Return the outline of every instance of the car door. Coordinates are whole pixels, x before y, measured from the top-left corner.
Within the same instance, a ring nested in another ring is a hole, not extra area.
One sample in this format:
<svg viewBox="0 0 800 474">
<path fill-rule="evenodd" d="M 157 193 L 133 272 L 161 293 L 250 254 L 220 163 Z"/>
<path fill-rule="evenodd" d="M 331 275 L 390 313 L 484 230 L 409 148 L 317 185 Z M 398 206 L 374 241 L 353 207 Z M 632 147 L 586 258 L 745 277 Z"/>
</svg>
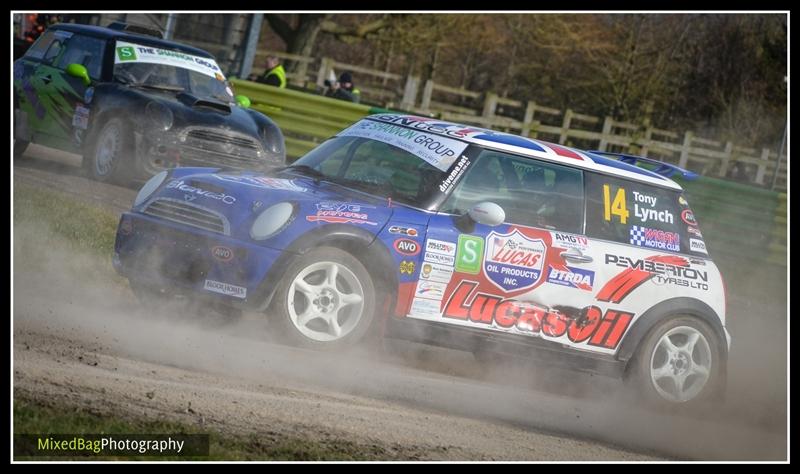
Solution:
<svg viewBox="0 0 800 474">
<path fill-rule="evenodd" d="M 582 310 L 592 302 L 596 262 L 590 254 L 588 239 L 582 235 L 584 216 L 582 170 L 484 149 L 473 161 L 464 176 L 430 222 L 423 251 L 423 266 L 409 317 L 476 328 L 569 341 L 570 324 L 582 317 Z M 493 227 L 469 221 L 462 217 L 475 203 L 491 201 L 504 209 L 506 218 L 504 223 Z M 571 330 L 576 341 L 584 338 L 579 329 Z"/>
<path fill-rule="evenodd" d="M 27 141 L 40 141 L 37 136 L 46 132 L 49 122 L 48 118 L 47 101 L 42 99 L 47 83 L 38 71 L 41 64 L 54 42 L 58 43 L 57 48 L 60 48 L 61 40 L 56 38 L 56 30 L 48 30 L 38 38 L 36 42 L 26 51 L 25 55 L 14 63 L 14 79 L 15 95 L 14 99 L 15 115 L 15 138 Z"/>
<path fill-rule="evenodd" d="M 46 136 L 45 140 L 52 146 L 71 151 L 77 151 L 84 131 L 88 128 L 89 110 L 85 101 L 87 86 L 81 78 L 70 76 L 66 71 L 69 64 L 79 64 L 85 66 L 91 79 L 97 81 L 101 77 L 104 44 L 103 40 L 65 31 L 56 31 L 55 38 L 34 73 L 39 98 L 44 106 L 47 116 L 40 130 Z"/>
</svg>

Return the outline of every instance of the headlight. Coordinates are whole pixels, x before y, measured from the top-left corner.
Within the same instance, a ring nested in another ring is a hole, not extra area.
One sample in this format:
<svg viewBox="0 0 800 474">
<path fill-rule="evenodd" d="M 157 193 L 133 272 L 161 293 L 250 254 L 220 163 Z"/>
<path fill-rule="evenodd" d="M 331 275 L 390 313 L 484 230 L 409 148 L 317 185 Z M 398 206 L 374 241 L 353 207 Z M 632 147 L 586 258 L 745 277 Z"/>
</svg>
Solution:
<svg viewBox="0 0 800 474">
<path fill-rule="evenodd" d="M 282 202 L 271 206 L 263 211 L 256 219 L 253 224 L 250 231 L 250 236 L 255 240 L 263 240 L 279 232 L 289 223 L 293 216 L 294 212 L 294 206 L 288 202 Z"/>
<path fill-rule="evenodd" d="M 154 193 L 157 188 L 164 182 L 167 176 L 167 171 L 161 171 L 146 182 L 137 195 L 134 202 L 134 206 L 138 206 L 141 204 Z"/>
<path fill-rule="evenodd" d="M 165 131 L 169 130 L 172 126 L 174 117 L 172 112 L 169 108 L 162 104 L 157 102 L 149 102 L 146 107 L 145 112 L 147 122 L 147 126 L 158 130 Z"/>
</svg>

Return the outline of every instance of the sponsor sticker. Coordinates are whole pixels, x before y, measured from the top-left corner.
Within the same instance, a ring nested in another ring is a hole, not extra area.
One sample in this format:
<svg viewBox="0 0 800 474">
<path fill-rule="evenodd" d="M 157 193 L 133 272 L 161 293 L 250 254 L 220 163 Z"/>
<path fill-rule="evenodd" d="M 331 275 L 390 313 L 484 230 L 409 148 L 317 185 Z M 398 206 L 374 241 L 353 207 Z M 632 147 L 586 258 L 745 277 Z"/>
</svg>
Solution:
<svg viewBox="0 0 800 474">
<path fill-rule="evenodd" d="M 414 237 L 418 236 L 418 231 L 414 228 L 408 227 L 394 226 L 389 227 L 389 232 L 393 234 L 398 234 L 405 235 L 410 237 Z"/>
<path fill-rule="evenodd" d="M 483 267 L 486 276 L 497 287 L 505 291 L 512 291 L 533 288 L 542 282 L 546 247 L 543 239 L 530 239 L 515 229 L 512 233 L 502 234 L 493 231 L 486 237 L 486 249 Z"/>
<path fill-rule="evenodd" d="M 678 197 L 679 204 L 680 204 L 683 206 L 688 206 L 688 203 L 685 198 L 682 195 Z"/>
<path fill-rule="evenodd" d="M 224 193 L 217 193 L 188 185 L 182 180 L 172 179 L 166 186 L 167 189 L 176 189 L 188 194 L 184 196 L 188 196 L 185 200 L 190 201 L 194 200 L 197 195 L 221 201 L 227 204 L 232 204 L 236 202 L 236 198 Z"/>
<path fill-rule="evenodd" d="M 704 254 L 708 254 L 706 248 L 705 242 L 697 239 L 690 238 L 689 240 L 690 246 L 690 250 L 695 252 L 699 252 Z"/>
<path fill-rule="evenodd" d="M 74 113 L 72 123 L 73 126 L 80 129 L 84 129 L 84 130 L 88 128 L 88 121 L 89 117 L 90 109 L 85 107 L 81 105 L 76 105 Z"/>
<path fill-rule="evenodd" d="M 418 243 L 412 240 L 404 238 L 399 239 L 395 240 L 393 246 L 395 250 L 402 255 L 409 256 L 413 256 L 419 254 L 421 250 L 421 245 Z"/>
<path fill-rule="evenodd" d="M 217 260 L 224 262 L 228 262 L 232 260 L 234 256 L 233 250 L 228 247 L 224 246 L 214 246 L 211 250 L 212 256 Z"/>
<path fill-rule="evenodd" d="M 576 249 L 584 252 L 588 247 L 589 241 L 587 237 L 555 232 L 553 232 L 552 235 L 553 241 L 553 245 L 557 247 L 572 249 Z"/>
<path fill-rule="evenodd" d="M 386 123 L 382 123 L 369 120 L 362 120 L 339 134 L 339 136 L 353 136 L 377 140 L 395 146 L 415 155 L 442 171 L 446 171 L 467 147 L 467 143 L 445 137 L 430 134 L 420 131 Z"/>
<path fill-rule="evenodd" d="M 443 298 L 447 284 L 433 281 L 420 281 L 417 285 L 415 295 L 417 297 L 439 301 Z"/>
<path fill-rule="evenodd" d="M 452 187 L 458 178 L 466 169 L 470 163 L 469 159 L 465 156 L 462 156 L 447 178 L 444 179 L 439 188 L 441 193 L 447 193 Z"/>
<path fill-rule="evenodd" d="M 438 253 L 434 253 L 426 252 L 424 257 L 424 261 L 441 265 L 445 265 L 452 268 L 454 264 L 454 256 L 443 255 Z"/>
<path fill-rule="evenodd" d="M 439 316 L 441 313 L 439 308 L 441 304 L 440 301 L 420 298 L 414 298 L 410 310 L 410 314 L 424 316 Z"/>
<path fill-rule="evenodd" d="M 698 238 L 702 238 L 702 234 L 699 229 L 700 228 L 690 226 L 688 228 L 687 226 L 687 231 L 691 234 L 692 234 L 698 237 Z"/>
<path fill-rule="evenodd" d="M 648 228 L 634 225 L 630 229 L 630 244 L 636 245 L 642 247 L 653 248 L 663 250 L 680 251 L 680 237 L 677 233 Z"/>
<path fill-rule="evenodd" d="M 116 44 L 115 64 L 129 63 L 134 62 L 161 64 L 188 69 L 224 81 L 224 77 L 221 73 L 221 70 L 214 59 L 196 56 L 182 52 L 141 45 L 118 40 Z"/>
<path fill-rule="evenodd" d="M 455 243 L 432 239 L 428 239 L 426 246 L 426 252 L 431 252 L 451 256 L 455 256 L 456 250 L 456 245 Z"/>
<path fill-rule="evenodd" d="M 204 289 L 225 295 L 232 296 L 239 298 L 246 298 L 246 288 L 222 282 L 206 279 L 204 285 Z"/>
<path fill-rule="evenodd" d="M 574 317 L 552 309 L 528 302 L 504 298 L 479 292 L 477 282 L 461 281 L 444 306 L 443 317 L 447 320 L 481 326 L 491 329 L 556 339 L 573 344 L 583 343 L 600 348 L 611 349 L 616 348 L 635 314 L 623 311 L 609 309 L 604 313 L 598 306 L 588 306 L 582 309 L 579 317 Z"/>
<path fill-rule="evenodd" d="M 415 262 L 413 261 L 402 261 L 399 267 L 399 270 L 401 274 L 406 274 L 410 275 L 414 273 L 415 267 Z"/>
<path fill-rule="evenodd" d="M 697 222 L 693 213 L 693 211 L 689 209 L 686 209 L 682 211 L 681 216 L 682 220 L 687 224 L 692 226 L 696 226 Z"/>
<path fill-rule="evenodd" d="M 453 267 L 436 264 L 428 262 L 424 262 L 421 267 L 420 278 L 426 280 L 431 280 L 446 283 L 450 281 L 453 273 Z"/>
<path fill-rule="evenodd" d="M 316 204 L 317 212 L 315 215 L 305 217 L 310 222 L 346 223 L 376 225 L 378 224 L 369 220 L 369 215 L 364 212 L 364 206 L 356 204 L 341 202 L 322 202 Z"/>
<path fill-rule="evenodd" d="M 483 238 L 463 234 L 459 236 L 456 257 L 455 270 L 459 272 L 470 274 L 476 274 L 480 273 L 481 266 L 484 249 L 484 242 Z"/>
<path fill-rule="evenodd" d="M 86 104 L 90 104 L 92 102 L 94 93 L 94 87 L 89 87 L 85 90 L 84 97 L 84 101 Z"/>
<path fill-rule="evenodd" d="M 595 273 L 592 271 L 566 266 L 560 269 L 551 266 L 548 275 L 547 282 L 553 284 L 590 291 L 592 291 L 593 287 Z"/>
</svg>

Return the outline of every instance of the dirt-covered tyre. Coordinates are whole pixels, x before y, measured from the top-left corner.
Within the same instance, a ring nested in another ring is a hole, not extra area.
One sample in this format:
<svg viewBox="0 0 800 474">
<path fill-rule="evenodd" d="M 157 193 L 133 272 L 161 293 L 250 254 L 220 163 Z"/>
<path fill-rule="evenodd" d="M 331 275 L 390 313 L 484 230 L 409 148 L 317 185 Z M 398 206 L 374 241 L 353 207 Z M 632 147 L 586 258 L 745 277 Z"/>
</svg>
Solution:
<svg viewBox="0 0 800 474">
<path fill-rule="evenodd" d="M 84 158 L 86 171 L 89 177 L 97 181 L 121 183 L 125 181 L 123 175 L 126 168 L 125 160 L 133 159 L 134 150 L 132 134 L 120 118 L 112 118 L 97 132 L 92 141 Z"/>
<path fill-rule="evenodd" d="M 632 364 L 629 381 L 650 406 L 668 410 L 692 407 L 712 397 L 721 383 L 723 358 L 721 342 L 708 324 L 692 316 L 676 316 L 668 319 L 655 326 L 640 344 Z"/>
<path fill-rule="evenodd" d="M 365 339 L 374 319 L 376 296 L 375 285 L 368 271 L 354 256 L 340 249 L 331 247 L 319 247 L 302 254 L 291 262 L 275 293 L 269 312 L 279 334 L 290 344 L 320 349 L 339 349 L 351 346 Z"/>
</svg>

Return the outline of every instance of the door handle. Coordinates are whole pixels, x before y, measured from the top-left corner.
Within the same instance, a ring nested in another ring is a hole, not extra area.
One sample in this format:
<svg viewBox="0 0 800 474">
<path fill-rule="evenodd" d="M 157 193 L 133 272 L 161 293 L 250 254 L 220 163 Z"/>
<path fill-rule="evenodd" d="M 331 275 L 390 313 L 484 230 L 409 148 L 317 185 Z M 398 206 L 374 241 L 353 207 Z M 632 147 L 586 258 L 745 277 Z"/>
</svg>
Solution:
<svg viewBox="0 0 800 474">
<path fill-rule="evenodd" d="M 49 84 L 52 80 L 52 76 L 48 74 L 40 76 L 41 80 L 46 84 Z"/>
<path fill-rule="evenodd" d="M 561 252 L 561 256 L 566 260 L 570 262 L 577 263 L 588 263 L 593 261 L 593 258 L 579 253 L 569 253 L 569 251 Z"/>
</svg>

